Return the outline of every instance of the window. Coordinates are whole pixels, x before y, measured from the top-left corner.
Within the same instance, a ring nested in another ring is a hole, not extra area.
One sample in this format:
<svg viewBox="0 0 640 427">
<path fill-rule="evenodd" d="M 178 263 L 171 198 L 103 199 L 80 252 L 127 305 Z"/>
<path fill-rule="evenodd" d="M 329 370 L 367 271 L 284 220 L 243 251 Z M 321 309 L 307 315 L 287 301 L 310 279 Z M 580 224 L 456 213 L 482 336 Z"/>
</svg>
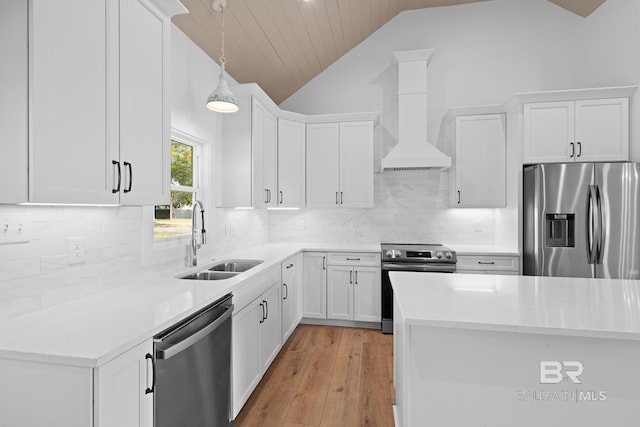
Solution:
<svg viewBox="0 0 640 427">
<path fill-rule="evenodd" d="M 170 205 L 155 206 L 154 213 L 154 239 L 160 239 L 191 234 L 191 215 L 193 202 L 196 198 L 196 194 L 199 188 L 197 175 L 200 157 L 198 144 L 173 137 L 171 143 L 171 186 Z"/>
</svg>

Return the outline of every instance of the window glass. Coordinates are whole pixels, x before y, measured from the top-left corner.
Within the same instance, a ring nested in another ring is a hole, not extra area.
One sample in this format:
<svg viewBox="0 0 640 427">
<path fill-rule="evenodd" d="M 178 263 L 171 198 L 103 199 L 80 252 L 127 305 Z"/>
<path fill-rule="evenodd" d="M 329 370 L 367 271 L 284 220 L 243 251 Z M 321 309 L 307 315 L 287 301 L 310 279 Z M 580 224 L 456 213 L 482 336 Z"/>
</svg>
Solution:
<svg viewBox="0 0 640 427">
<path fill-rule="evenodd" d="M 196 192 L 195 181 L 195 160 L 198 158 L 196 154 L 196 146 L 173 140 L 171 144 L 171 186 L 170 205 L 155 206 L 154 219 L 154 238 L 159 239 L 191 234 L 191 211 Z"/>
</svg>

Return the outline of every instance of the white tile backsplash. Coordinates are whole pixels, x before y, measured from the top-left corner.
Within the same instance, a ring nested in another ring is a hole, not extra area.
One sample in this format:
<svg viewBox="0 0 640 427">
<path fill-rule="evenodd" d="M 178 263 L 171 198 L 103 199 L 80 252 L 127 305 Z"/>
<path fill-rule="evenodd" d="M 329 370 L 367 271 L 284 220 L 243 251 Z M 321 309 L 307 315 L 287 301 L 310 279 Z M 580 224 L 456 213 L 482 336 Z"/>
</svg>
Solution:
<svg viewBox="0 0 640 427">
<path fill-rule="evenodd" d="M 316 242 L 361 243 L 396 242 L 443 243 L 454 247 L 456 243 L 471 245 L 494 245 L 494 209 L 451 209 L 447 208 L 449 185 L 449 173 L 435 170 L 422 170 L 420 171 L 394 171 L 375 174 L 375 196 L 373 209 L 322 209 L 291 211 L 272 211 L 270 215 L 269 228 L 271 241 L 311 241 Z"/>
<path fill-rule="evenodd" d="M 143 233 L 150 228 L 144 226 L 143 208 L 135 207 L 18 206 L 0 205 L 0 217 L 13 222 L 28 221 L 31 229 L 30 241 L 26 243 L 0 245 L 0 320 L 40 309 L 128 283 L 140 273 L 158 268 L 157 264 L 142 267 Z M 265 243 L 268 237 L 268 221 L 266 211 L 239 211 L 216 209 L 208 218 L 208 243 L 198 253 L 202 263 L 208 262 L 215 254 L 248 246 Z M 189 243 L 175 243 L 164 253 L 165 257 L 157 261 L 167 268 L 186 266 Z M 67 254 L 67 238 L 84 236 L 86 247 L 86 260 L 83 264 L 69 265 Z M 226 224 L 231 224 L 231 234 L 226 234 Z"/>
<path fill-rule="evenodd" d="M 164 245 L 157 256 L 143 262 L 144 236 L 150 230 L 141 207 L 0 206 L 0 217 L 13 221 L 27 221 L 32 229 L 29 243 L 0 245 L 0 320 L 40 309 L 128 283 L 137 275 L 160 268 L 170 270 L 189 266 L 189 239 Z M 300 241 L 341 243 L 418 242 L 441 242 L 455 247 L 455 243 L 469 245 L 494 245 L 494 209 L 448 209 L 446 203 L 448 195 L 448 173 L 429 171 L 387 172 L 375 175 L 375 207 L 371 209 L 307 209 L 292 211 L 213 209 L 207 217 L 207 244 L 198 251 L 200 266 L 223 256 L 227 252 L 270 242 Z M 86 262 L 76 265 L 68 265 L 66 238 L 84 236 L 86 245 Z"/>
</svg>

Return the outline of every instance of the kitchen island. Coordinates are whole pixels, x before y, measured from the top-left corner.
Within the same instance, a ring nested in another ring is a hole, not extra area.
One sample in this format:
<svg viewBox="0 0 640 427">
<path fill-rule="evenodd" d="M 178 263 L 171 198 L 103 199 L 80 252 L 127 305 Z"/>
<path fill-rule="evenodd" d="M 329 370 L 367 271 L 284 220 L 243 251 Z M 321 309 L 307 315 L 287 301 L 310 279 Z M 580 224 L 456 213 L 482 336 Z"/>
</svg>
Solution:
<svg viewBox="0 0 640 427">
<path fill-rule="evenodd" d="M 394 291 L 394 383 L 396 390 L 396 426 L 526 426 L 637 426 L 640 418 L 640 367 L 640 281 L 620 280 L 393 272 L 390 277 Z"/>
</svg>

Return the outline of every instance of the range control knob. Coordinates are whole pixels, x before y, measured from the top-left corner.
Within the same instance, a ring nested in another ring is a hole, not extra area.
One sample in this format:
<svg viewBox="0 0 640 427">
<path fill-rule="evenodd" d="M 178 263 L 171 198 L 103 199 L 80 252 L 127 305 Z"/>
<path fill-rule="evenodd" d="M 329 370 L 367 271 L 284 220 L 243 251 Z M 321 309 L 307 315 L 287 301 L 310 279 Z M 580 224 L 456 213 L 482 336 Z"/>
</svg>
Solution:
<svg viewBox="0 0 640 427">
<path fill-rule="evenodd" d="M 448 259 L 452 258 L 452 253 L 448 251 L 445 253 L 445 257 Z"/>
<path fill-rule="evenodd" d="M 393 258 L 397 257 L 401 255 L 400 251 L 391 249 L 393 250 L 387 250 L 386 252 L 386 256 L 389 257 Z"/>
<path fill-rule="evenodd" d="M 436 252 L 436 256 L 438 259 L 442 259 L 443 255 L 444 254 L 440 251 L 438 251 Z"/>
</svg>

